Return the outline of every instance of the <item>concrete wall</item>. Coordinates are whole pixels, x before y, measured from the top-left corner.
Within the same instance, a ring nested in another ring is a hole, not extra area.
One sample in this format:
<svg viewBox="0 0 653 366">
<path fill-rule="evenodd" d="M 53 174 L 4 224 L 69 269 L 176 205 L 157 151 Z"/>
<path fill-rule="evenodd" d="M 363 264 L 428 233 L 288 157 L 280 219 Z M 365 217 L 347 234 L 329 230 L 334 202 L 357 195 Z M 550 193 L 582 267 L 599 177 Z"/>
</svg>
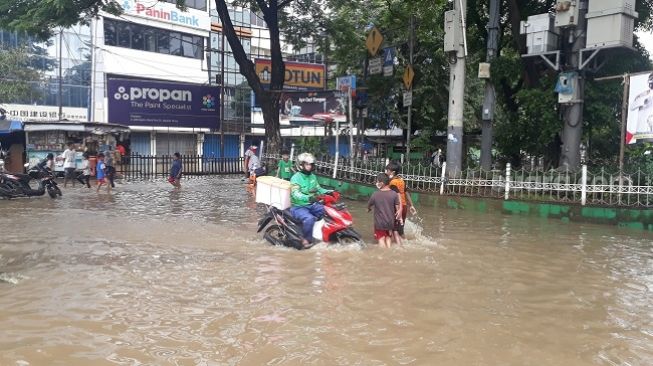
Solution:
<svg viewBox="0 0 653 366">
<path fill-rule="evenodd" d="M 549 203 L 524 201 L 504 200 L 489 198 L 481 198 L 442 196 L 430 193 L 411 193 L 411 197 L 416 206 L 434 207 L 438 208 L 471 210 L 483 213 L 497 213 L 528 216 L 558 220 L 565 222 L 586 222 L 610 225 L 641 230 L 653 231 L 653 209 L 639 208 L 605 207 L 585 206 L 570 204 Z M 363 200 L 370 196 L 376 189 L 375 187 L 340 181 L 324 177 L 319 177 L 320 183 L 325 186 L 334 187 L 349 199 Z"/>
</svg>

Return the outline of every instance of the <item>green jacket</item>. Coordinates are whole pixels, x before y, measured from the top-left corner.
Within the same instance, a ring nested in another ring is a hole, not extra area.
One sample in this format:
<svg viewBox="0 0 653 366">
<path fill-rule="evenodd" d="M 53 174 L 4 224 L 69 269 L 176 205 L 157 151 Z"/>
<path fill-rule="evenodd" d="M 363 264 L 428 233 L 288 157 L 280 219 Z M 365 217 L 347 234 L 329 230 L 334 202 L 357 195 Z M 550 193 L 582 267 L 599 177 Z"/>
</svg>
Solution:
<svg viewBox="0 0 653 366">
<path fill-rule="evenodd" d="M 311 205 L 310 199 L 312 196 L 324 194 L 331 191 L 321 187 L 318 182 L 315 174 L 305 174 L 301 172 L 297 172 L 292 177 L 290 181 L 291 185 L 291 200 L 292 206 L 297 206 L 301 207 Z"/>
</svg>

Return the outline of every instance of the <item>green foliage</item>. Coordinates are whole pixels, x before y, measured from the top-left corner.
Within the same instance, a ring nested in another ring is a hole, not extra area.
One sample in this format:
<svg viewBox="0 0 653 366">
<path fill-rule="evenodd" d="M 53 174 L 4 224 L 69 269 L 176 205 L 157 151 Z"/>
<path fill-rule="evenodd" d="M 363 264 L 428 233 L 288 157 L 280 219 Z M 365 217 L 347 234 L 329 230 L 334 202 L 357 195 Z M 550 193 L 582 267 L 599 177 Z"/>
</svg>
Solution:
<svg viewBox="0 0 653 366">
<path fill-rule="evenodd" d="M 21 47 L 10 49 L 0 49 L 0 103 L 5 103 L 20 102 L 24 100 L 29 100 L 31 94 L 39 93 L 30 81 L 36 81 L 40 80 L 42 76 L 40 71 L 33 66 L 27 47 Z"/>
<path fill-rule="evenodd" d="M 117 15 L 123 12 L 118 0 L 22 0 L 20 1 L 0 1 L 0 22 L 4 28 L 23 31 L 39 37 L 45 40 L 52 36 L 54 29 L 58 27 L 66 28 L 79 23 L 87 23 L 101 11 Z"/>
<path fill-rule="evenodd" d="M 295 147 L 298 152 L 297 154 L 301 153 L 306 152 L 310 153 L 317 157 L 328 153 L 327 146 L 324 142 L 324 139 L 320 137 L 301 137 L 297 142 Z"/>
</svg>

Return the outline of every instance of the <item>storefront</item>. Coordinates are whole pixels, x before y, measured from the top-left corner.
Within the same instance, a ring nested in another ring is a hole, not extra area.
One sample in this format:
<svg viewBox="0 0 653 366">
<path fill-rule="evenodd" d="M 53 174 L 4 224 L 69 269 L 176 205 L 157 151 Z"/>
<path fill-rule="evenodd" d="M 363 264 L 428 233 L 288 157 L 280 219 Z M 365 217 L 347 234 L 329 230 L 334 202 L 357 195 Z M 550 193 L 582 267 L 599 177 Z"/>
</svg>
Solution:
<svg viewBox="0 0 653 366">
<path fill-rule="evenodd" d="M 59 157 L 67 147 L 67 143 L 71 142 L 75 144 L 78 152 L 76 157 L 77 167 L 81 167 L 82 156 L 83 152 L 87 152 L 93 157 L 98 153 L 109 149 L 114 150 L 117 142 L 129 140 L 129 128 L 121 125 L 103 123 L 81 122 L 25 122 L 24 126 L 27 162 L 33 165 L 44 159 L 50 153 Z M 63 161 L 57 161 L 55 165 L 55 171 L 63 172 Z"/>
</svg>

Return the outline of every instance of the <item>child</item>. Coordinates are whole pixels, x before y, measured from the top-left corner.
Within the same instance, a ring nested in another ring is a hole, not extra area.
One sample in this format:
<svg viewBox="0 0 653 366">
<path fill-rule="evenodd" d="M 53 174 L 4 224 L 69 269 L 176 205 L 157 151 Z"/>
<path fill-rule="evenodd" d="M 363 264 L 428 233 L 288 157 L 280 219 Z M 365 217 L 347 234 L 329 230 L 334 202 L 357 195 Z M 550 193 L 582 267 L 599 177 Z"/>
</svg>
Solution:
<svg viewBox="0 0 653 366">
<path fill-rule="evenodd" d="M 82 170 L 78 176 L 77 175 L 77 180 L 88 188 L 90 188 L 90 184 L 89 183 L 91 171 L 88 158 L 89 158 L 89 156 L 88 152 L 84 152 L 83 157 L 83 159 L 81 165 L 81 170 Z"/>
<path fill-rule="evenodd" d="M 106 177 L 106 166 L 104 162 L 104 154 L 100 153 L 97 157 L 98 160 L 96 166 L 96 175 L 97 187 L 96 192 L 99 192 L 100 188 L 105 184 L 106 184 L 105 175 Z M 110 192 L 110 185 L 108 185 L 108 192 Z"/>
<path fill-rule="evenodd" d="M 415 210 L 410 194 L 406 194 L 407 190 L 404 180 L 398 175 L 401 168 L 399 164 L 395 162 L 392 162 L 386 166 L 385 174 L 390 178 L 389 188 L 399 193 L 402 207 L 402 213 L 401 222 L 395 229 L 395 238 L 399 243 L 404 234 L 404 226 L 408 210 L 414 215 L 418 212 Z"/>
<path fill-rule="evenodd" d="M 289 181 L 293 175 L 292 166 L 292 162 L 289 161 L 289 155 L 288 151 L 283 150 L 282 153 L 282 160 L 280 160 L 278 164 L 277 177 Z"/>
<path fill-rule="evenodd" d="M 168 182 L 172 184 L 176 189 L 180 189 L 181 187 L 180 181 L 183 169 L 181 160 L 180 159 L 180 153 L 176 152 L 173 156 L 173 160 L 169 175 Z"/>
<path fill-rule="evenodd" d="M 379 190 L 374 193 L 369 200 L 368 205 L 368 213 L 374 206 L 374 232 L 375 238 L 378 242 L 379 246 L 389 248 L 392 243 L 393 232 L 396 220 L 401 220 L 401 202 L 398 194 L 394 191 L 390 189 L 389 185 L 390 179 L 386 174 L 381 173 L 377 176 L 376 185 Z"/>
</svg>

